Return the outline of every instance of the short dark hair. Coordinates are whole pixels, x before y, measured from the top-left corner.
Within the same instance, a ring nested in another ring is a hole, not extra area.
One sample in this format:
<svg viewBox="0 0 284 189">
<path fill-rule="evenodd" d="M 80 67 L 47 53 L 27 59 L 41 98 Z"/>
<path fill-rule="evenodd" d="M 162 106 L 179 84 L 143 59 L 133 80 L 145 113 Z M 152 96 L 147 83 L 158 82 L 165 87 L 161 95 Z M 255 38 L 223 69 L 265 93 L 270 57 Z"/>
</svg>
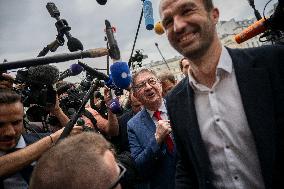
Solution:
<svg viewBox="0 0 284 189">
<path fill-rule="evenodd" d="M 209 12 L 210 11 L 214 8 L 214 5 L 212 0 L 203 0 L 204 5 L 205 9 Z"/>
<path fill-rule="evenodd" d="M 21 102 L 21 96 L 14 91 L 10 89 L 0 89 L 0 104 L 12 104 L 17 102 Z"/>
<path fill-rule="evenodd" d="M 82 188 L 88 189 L 95 188 L 100 189 L 112 184 L 111 179 L 107 175 L 109 174 L 109 170 L 103 158 L 106 151 L 108 150 L 113 151 L 110 143 L 100 134 L 87 132 L 83 132 L 83 133 L 66 138 L 46 152 L 38 161 L 32 174 L 32 177 L 30 183 L 30 189 L 35 189 L 39 188 L 43 189 L 47 189 L 51 188 L 56 189 L 61 189 L 62 187 L 71 189 Z"/>
</svg>

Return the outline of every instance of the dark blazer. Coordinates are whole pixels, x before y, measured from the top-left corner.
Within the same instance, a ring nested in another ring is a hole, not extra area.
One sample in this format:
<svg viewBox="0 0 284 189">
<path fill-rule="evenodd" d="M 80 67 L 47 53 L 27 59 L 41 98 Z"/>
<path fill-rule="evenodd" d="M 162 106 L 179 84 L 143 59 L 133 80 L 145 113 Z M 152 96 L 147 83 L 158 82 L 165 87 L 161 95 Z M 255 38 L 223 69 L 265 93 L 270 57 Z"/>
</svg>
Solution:
<svg viewBox="0 0 284 189">
<path fill-rule="evenodd" d="M 175 154 L 168 154 L 165 145 L 158 145 L 154 136 L 156 130 L 156 126 L 148 113 L 144 107 L 140 112 L 135 115 L 128 123 L 128 135 L 131 154 L 135 162 L 137 168 L 141 176 L 145 178 L 143 189 L 174 189 L 174 179 L 176 159 Z"/>
<path fill-rule="evenodd" d="M 23 137 L 25 141 L 27 146 L 33 143 L 34 143 L 44 137 L 49 135 L 50 133 L 33 133 L 29 134 L 23 134 Z M 33 170 L 33 166 L 30 165 L 25 167 L 21 170 L 19 172 L 25 180 L 28 184 Z M 3 183 L 2 183 L 4 179 L 8 178 L 9 176 L 4 177 L 6 178 L 0 178 L 0 188 L 4 188 Z"/>
<path fill-rule="evenodd" d="M 133 111 L 131 110 L 129 111 L 124 113 L 122 116 L 118 117 L 119 131 L 119 135 L 111 138 L 111 142 L 115 145 L 115 147 L 118 152 L 118 153 L 126 151 L 128 151 L 130 152 L 128 139 L 127 128 L 127 122 L 135 115 Z"/>
<path fill-rule="evenodd" d="M 276 188 L 282 184 L 281 179 L 283 180 L 282 172 L 284 169 L 283 163 L 284 157 L 283 155 L 284 151 L 284 89 L 284 46 L 267 46 L 263 47 L 250 49 L 228 49 L 230 55 L 231 55 L 238 85 L 249 126 L 255 141 L 257 153 L 260 161 L 261 170 L 266 188 Z M 176 189 L 185 189 L 194 188 L 207 189 L 214 188 L 211 181 L 214 179 L 207 151 L 202 140 L 198 124 L 194 102 L 194 90 L 189 86 L 188 77 L 186 77 L 172 90 L 166 98 L 168 113 L 172 125 L 178 153 L 178 160 L 176 172 Z"/>
</svg>

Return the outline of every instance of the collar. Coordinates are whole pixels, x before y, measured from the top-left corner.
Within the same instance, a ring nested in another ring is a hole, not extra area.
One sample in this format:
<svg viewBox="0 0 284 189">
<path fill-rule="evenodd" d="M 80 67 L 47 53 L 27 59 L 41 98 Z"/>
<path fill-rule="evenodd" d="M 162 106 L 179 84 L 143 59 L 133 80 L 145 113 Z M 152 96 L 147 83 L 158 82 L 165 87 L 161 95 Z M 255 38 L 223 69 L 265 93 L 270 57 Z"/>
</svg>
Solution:
<svg viewBox="0 0 284 189">
<path fill-rule="evenodd" d="M 27 146 L 25 141 L 22 135 L 21 136 L 18 142 L 18 143 L 15 148 L 21 149 L 26 147 Z"/>
<path fill-rule="evenodd" d="M 158 111 L 161 111 L 163 113 L 167 113 L 167 112 L 166 108 L 165 103 L 163 98 L 161 106 L 159 107 Z M 149 114 L 151 118 L 152 118 L 155 111 L 151 111 L 151 110 L 145 108 L 146 110 Z"/>
<path fill-rule="evenodd" d="M 232 59 L 227 49 L 223 46 L 222 45 L 222 49 L 221 53 L 217 66 L 216 73 L 216 77 L 220 76 L 221 77 L 222 77 L 227 74 L 229 74 L 228 75 L 232 73 L 233 67 Z M 190 85 L 194 88 L 197 88 L 198 83 L 193 77 L 189 68 L 188 76 Z"/>
<path fill-rule="evenodd" d="M 19 140 L 15 148 L 17 149 L 21 149 L 26 147 L 27 146 L 25 141 L 22 135 L 21 135 Z M 0 156 L 6 155 L 7 153 L 3 151 L 0 151 Z"/>
</svg>

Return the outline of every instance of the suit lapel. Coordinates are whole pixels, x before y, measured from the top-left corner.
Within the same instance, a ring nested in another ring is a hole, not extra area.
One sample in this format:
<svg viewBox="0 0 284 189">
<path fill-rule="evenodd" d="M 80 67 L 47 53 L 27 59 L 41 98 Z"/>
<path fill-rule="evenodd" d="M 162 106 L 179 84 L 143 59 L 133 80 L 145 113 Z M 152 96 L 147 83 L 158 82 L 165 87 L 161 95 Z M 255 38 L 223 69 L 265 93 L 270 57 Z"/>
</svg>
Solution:
<svg viewBox="0 0 284 189">
<path fill-rule="evenodd" d="M 255 68 L 257 65 L 254 66 L 254 59 L 246 55 L 240 53 L 240 51 L 234 51 L 229 49 L 229 52 L 232 58 L 237 80 L 238 85 L 239 89 L 242 99 L 244 109 L 247 119 L 250 128 L 253 135 L 261 166 L 263 177 L 265 181 L 266 185 L 271 181 L 272 175 L 272 165 L 275 151 L 274 146 L 274 137 L 273 130 L 274 120 L 273 97 L 271 91 L 269 76 L 268 72 L 263 68 Z"/>
<path fill-rule="evenodd" d="M 192 88 L 190 87 L 188 79 L 184 83 L 183 91 L 182 89 L 177 95 L 177 99 L 186 99 L 182 101 L 178 100 L 180 101 L 177 102 L 181 104 L 176 104 L 177 111 L 176 112 L 180 115 L 179 117 L 183 118 L 183 123 L 178 126 L 184 127 L 182 128 L 184 129 L 180 130 L 179 128 L 180 132 L 185 132 L 181 135 L 188 137 L 188 140 L 190 140 L 191 148 L 193 151 L 193 153 L 191 153 L 192 159 L 197 163 L 194 163 L 195 169 L 197 169 L 197 172 L 202 172 L 203 176 L 207 177 L 210 175 L 208 171 L 208 166 L 211 167 L 211 166 L 205 146 L 201 137 L 201 135 L 197 119 L 195 106 L 194 101 L 194 92 Z"/>
<path fill-rule="evenodd" d="M 156 127 L 152 119 L 149 114 L 145 108 L 143 108 L 141 117 L 142 123 L 148 132 L 149 130 L 151 134 L 154 134 L 156 131 Z"/>
</svg>

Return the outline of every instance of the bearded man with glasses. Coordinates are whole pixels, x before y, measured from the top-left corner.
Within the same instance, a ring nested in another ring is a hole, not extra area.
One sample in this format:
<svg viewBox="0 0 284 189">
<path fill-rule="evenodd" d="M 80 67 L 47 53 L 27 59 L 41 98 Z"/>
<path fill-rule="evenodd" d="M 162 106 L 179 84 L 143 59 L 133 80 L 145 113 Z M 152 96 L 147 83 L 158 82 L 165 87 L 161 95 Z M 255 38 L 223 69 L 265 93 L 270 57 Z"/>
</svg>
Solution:
<svg viewBox="0 0 284 189">
<path fill-rule="evenodd" d="M 146 189 L 156 189 L 160 188 L 167 189 L 174 189 L 174 181 L 176 157 L 174 139 L 171 133 L 172 130 L 168 118 L 164 100 L 162 97 L 162 85 L 154 71 L 147 69 L 142 69 L 133 76 L 133 84 L 132 88 L 134 97 L 144 106 L 142 110 L 129 120 L 128 125 L 128 136 L 131 155 L 135 162 L 137 169 L 144 180 L 141 184 L 141 188 Z"/>
</svg>

